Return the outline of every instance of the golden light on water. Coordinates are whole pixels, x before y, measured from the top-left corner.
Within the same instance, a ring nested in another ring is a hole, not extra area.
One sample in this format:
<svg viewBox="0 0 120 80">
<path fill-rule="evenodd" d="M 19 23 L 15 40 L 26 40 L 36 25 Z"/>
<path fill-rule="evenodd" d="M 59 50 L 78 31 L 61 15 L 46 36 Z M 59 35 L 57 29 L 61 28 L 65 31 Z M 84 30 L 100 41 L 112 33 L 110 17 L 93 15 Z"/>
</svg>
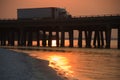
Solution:
<svg viewBox="0 0 120 80">
<path fill-rule="evenodd" d="M 71 66 L 70 66 L 68 61 L 67 58 L 61 56 L 53 55 L 54 56 L 50 56 L 49 59 L 50 63 L 49 66 L 55 69 L 57 69 L 55 70 L 59 73 L 58 74 L 62 76 L 63 75 L 67 77 L 68 76 L 74 76 L 72 75 L 73 71 L 69 70 L 71 69 Z"/>
</svg>

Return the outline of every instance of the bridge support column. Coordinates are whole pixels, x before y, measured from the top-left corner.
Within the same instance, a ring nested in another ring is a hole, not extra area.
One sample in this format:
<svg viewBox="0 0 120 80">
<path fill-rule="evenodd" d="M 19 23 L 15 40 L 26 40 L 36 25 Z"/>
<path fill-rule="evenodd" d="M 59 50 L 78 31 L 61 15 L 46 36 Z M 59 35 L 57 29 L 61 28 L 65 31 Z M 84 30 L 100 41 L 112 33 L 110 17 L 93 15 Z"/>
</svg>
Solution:
<svg viewBox="0 0 120 80">
<path fill-rule="evenodd" d="M 100 48 L 100 32 L 98 31 L 96 31 L 97 43 L 97 48 Z"/>
<path fill-rule="evenodd" d="M 59 46 L 59 33 L 60 32 L 56 31 L 56 44 L 58 48 Z"/>
<path fill-rule="evenodd" d="M 21 43 L 22 41 L 22 46 L 26 46 L 26 34 L 28 34 L 24 31 L 23 30 L 22 35 L 23 35 L 21 41 L 22 39 Z"/>
<path fill-rule="evenodd" d="M 1 46 L 5 46 L 6 44 L 6 33 L 2 31 L 1 34 Z"/>
<path fill-rule="evenodd" d="M 0 47 L 1 45 L 1 30 L 0 32 Z"/>
<path fill-rule="evenodd" d="M 92 31 L 90 31 L 92 30 L 88 31 L 88 48 L 91 48 L 91 41 L 92 35 Z"/>
<path fill-rule="evenodd" d="M 32 46 L 32 41 L 33 35 L 32 31 L 29 31 L 28 36 L 28 42 L 27 46 Z"/>
<path fill-rule="evenodd" d="M 96 43 L 97 37 L 97 31 L 95 31 L 94 34 L 93 45 L 95 48 L 97 47 Z"/>
<path fill-rule="evenodd" d="M 48 47 L 51 47 L 52 45 L 52 31 L 49 31 L 48 43 Z"/>
<path fill-rule="evenodd" d="M 45 30 L 43 30 L 42 41 L 42 46 L 45 47 L 46 47 L 46 34 Z"/>
<path fill-rule="evenodd" d="M 104 46 L 104 40 L 103 31 L 100 31 L 101 39 L 101 48 L 105 47 Z"/>
<path fill-rule="evenodd" d="M 69 32 L 69 43 L 70 43 L 69 47 L 73 47 L 73 30 L 72 30 L 70 31 Z"/>
<path fill-rule="evenodd" d="M 65 42 L 65 32 L 63 30 L 61 33 L 61 47 L 64 47 L 65 45 L 64 46 Z"/>
<path fill-rule="evenodd" d="M 106 43 L 106 48 L 110 48 L 111 35 L 111 28 L 107 27 L 106 31 L 105 31 Z"/>
<path fill-rule="evenodd" d="M 87 37 L 87 31 L 85 31 L 85 39 L 86 47 L 85 45 L 86 49 L 88 45 L 88 37 L 87 39 L 88 35 Z"/>
<path fill-rule="evenodd" d="M 118 28 L 118 49 L 120 49 L 120 25 Z"/>
<path fill-rule="evenodd" d="M 1 38 L 2 40 L 1 30 L 0 32 L 0 47 L 1 45 Z"/>
<path fill-rule="evenodd" d="M 19 30 L 17 33 L 18 45 L 19 46 L 21 46 L 21 34 Z"/>
<path fill-rule="evenodd" d="M 38 29 L 37 34 L 37 45 L 39 48 L 40 44 L 40 31 Z"/>
<path fill-rule="evenodd" d="M 12 31 L 8 33 L 8 45 L 10 46 L 14 46 L 14 39 L 15 35 L 14 31 Z"/>
<path fill-rule="evenodd" d="M 92 31 L 91 30 L 89 31 L 85 31 L 85 36 L 86 44 L 86 48 L 91 48 L 91 43 Z"/>
<path fill-rule="evenodd" d="M 82 47 L 82 30 L 79 30 L 79 34 L 78 41 L 78 45 L 81 49 Z"/>
</svg>

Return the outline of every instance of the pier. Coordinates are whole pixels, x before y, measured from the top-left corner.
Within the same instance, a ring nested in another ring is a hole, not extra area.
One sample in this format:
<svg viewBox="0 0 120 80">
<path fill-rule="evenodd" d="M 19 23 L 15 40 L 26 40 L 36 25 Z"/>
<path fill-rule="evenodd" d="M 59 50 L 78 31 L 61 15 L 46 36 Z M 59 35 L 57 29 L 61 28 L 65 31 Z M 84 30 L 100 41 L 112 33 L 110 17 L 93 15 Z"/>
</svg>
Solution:
<svg viewBox="0 0 120 80">
<path fill-rule="evenodd" d="M 42 47 L 53 47 L 51 46 L 53 38 L 54 35 L 54 40 L 55 38 L 57 47 L 65 47 L 65 33 L 67 32 L 69 35 L 69 47 L 74 47 L 74 41 L 73 43 L 74 37 L 74 30 L 78 31 L 79 35 L 78 36 L 78 47 L 81 48 L 83 47 L 82 43 L 83 35 L 85 35 L 85 38 L 86 48 L 93 48 L 91 47 L 98 48 L 110 48 L 111 37 L 111 33 L 112 29 L 117 29 L 118 31 L 117 35 L 118 35 L 117 41 L 118 49 L 120 49 L 120 15 L 116 15 L 112 16 L 105 16 L 87 17 L 70 18 L 66 19 L 43 19 L 39 20 L 35 19 L 27 20 L 18 19 L 14 20 L 0 20 L 0 46 L 16 46 L 15 43 L 16 40 L 17 42 L 17 46 L 33 46 L 32 43 L 33 40 L 37 41 L 37 45 L 39 48 L 40 44 L 40 41 L 42 41 Z M 91 41 L 93 37 L 93 44 L 91 44 Z M 48 39 L 48 45 L 45 44 L 47 44 L 46 42 Z M 53 36 L 53 31 L 55 33 Z"/>
</svg>

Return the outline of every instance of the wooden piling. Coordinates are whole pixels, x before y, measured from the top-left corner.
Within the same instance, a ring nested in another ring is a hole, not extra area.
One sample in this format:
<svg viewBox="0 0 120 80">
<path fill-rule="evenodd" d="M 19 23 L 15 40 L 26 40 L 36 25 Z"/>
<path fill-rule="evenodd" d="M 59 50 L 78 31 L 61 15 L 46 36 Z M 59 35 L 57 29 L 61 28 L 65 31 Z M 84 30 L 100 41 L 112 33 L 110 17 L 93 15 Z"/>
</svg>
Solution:
<svg viewBox="0 0 120 80">
<path fill-rule="evenodd" d="M 17 42 L 18 46 L 21 46 L 21 38 L 20 40 L 21 36 L 20 31 L 18 31 L 17 34 L 17 38 L 18 44 Z"/>
<path fill-rule="evenodd" d="M 70 31 L 69 32 L 69 43 L 70 43 L 69 47 L 73 47 L 73 30 L 72 30 Z"/>
<path fill-rule="evenodd" d="M 86 47 L 85 45 L 86 49 L 88 45 L 87 33 L 86 29 L 84 32 L 85 34 L 85 39 Z"/>
<path fill-rule="evenodd" d="M 0 47 L 1 45 L 1 30 L 0 32 Z"/>
<path fill-rule="evenodd" d="M 48 42 L 48 46 L 51 47 L 52 45 L 52 31 L 49 31 Z"/>
<path fill-rule="evenodd" d="M 16 33 L 19 33 L 17 34 L 18 38 L 18 46 L 26 46 L 26 31 L 23 31 L 22 29 Z"/>
<path fill-rule="evenodd" d="M 90 29 L 88 32 L 88 48 L 91 48 L 91 44 L 92 32 Z"/>
<path fill-rule="evenodd" d="M 97 48 L 100 48 L 100 32 L 98 31 L 96 31 L 97 41 Z"/>
<path fill-rule="evenodd" d="M 42 41 L 42 46 L 45 47 L 46 47 L 46 32 L 47 31 L 43 30 Z"/>
<path fill-rule="evenodd" d="M 94 34 L 93 45 L 95 49 L 97 47 L 96 43 L 97 37 L 97 31 L 94 31 Z"/>
<path fill-rule="evenodd" d="M 106 41 L 106 48 L 110 48 L 111 35 L 111 28 L 108 26 L 106 29 L 105 33 Z"/>
<path fill-rule="evenodd" d="M 91 43 L 92 31 L 91 30 L 87 31 L 85 29 L 85 38 L 86 44 L 86 48 L 91 48 Z"/>
<path fill-rule="evenodd" d="M 56 31 L 56 44 L 58 48 L 59 46 L 59 33 L 60 32 Z"/>
<path fill-rule="evenodd" d="M 37 45 L 39 48 L 40 44 L 40 31 L 38 30 L 36 34 L 37 34 Z"/>
<path fill-rule="evenodd" d="M 28 34 L 28 42 L 27 46 L 32 46 L 32 36 L 33 38 L 32 34 L 33 36 L 31 29 Z"/>
<path fill-rule="evenodd" d="M 22 38 L 21 36 L 22 40 L 21 38 L 22 42 L 21 40 L 22 46 L 26 46 L 26 32 L 24 31 L 22 31 Z M 31 36 L 32 38 L 32 35 Z"/>
<path fill-rule="evenodd" d="M 8 35 L 8 45 L 10 46 L 14 46 L 14 39 L 15 35 L 14 31 L 10 31 L 7 35 Z"/>
<path fill-rule="evenodd" d="M 103 31 L 100 31 L 100 35 L 101 41 L 101 46 L 103 49 L 104 45 L 104 38 Z"/>
<path fill-rule="evenodd" d="M 64 46 L 65 42 L 65 32 L 63 30 L 61 33 L 61 47 L 64 47 L 65 45 Z"/>
<path fill-rule="evenodd" d="M 82 30 L 79 30 L 78 42 L 79 49 L 80 48 L 82 48 Z"/>
<path fill-rule="evenodd" d="M 118 28 L 118 49 L 120 49 L 120 25 Z"/>
<path fill-rule="evenodd" d="M 1 45 L 4 46 L 6 45 L 6 34 L 3 30 L 1 33 Z"/>
</svg>

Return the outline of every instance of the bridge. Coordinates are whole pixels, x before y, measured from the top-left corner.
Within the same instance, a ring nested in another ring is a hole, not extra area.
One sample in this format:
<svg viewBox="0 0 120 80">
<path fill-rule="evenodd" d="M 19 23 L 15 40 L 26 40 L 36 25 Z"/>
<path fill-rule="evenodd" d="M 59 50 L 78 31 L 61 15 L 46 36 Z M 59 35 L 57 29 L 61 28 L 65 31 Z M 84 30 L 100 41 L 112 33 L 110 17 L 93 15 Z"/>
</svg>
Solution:
<svg viewBox="0 0 120 80">
<path fill-rule="evenodd" d="M 118 49 L 120 49 L 120 15 L 116 15 L 112 16 L 105 16 L 87 17 L 72 18 L 64 19 L 46 19 L 38 20 L 40 19 L 24 20 L 17 19 L 15 20 L 0 20 L 0 46 L 15 46 L 15 41 L 17 41 L 17 46 L 33 46 L 32 43 L 33 39 L 37 41 L 37 46 L 40 46 L 40 41 L 42 41 L 42 46 L 44 47 L 51 47 L 53 35 L 53 32 L 55 32 L 54 40 L 55 38 L 56 40 L 56 47 L 65 47 L 65 32 L 68 32 L 69 34 L 69 47 L 74 47 L 74 44 L 73 39 L 74 41 L 73 31 L 76 30 L 79 32 L 78 41 L 78 47 L 82 48 L 84 46 L 82 45 L 83 33 L 85 36 L 85 40 L 86 46 L 87 48 L 91 48 L 93 46 L 99 48 L 110 48 L 111 36 L 111 30 L 113 29 L 117 29 L 118 31 L 118 36 L 117 40 Z M 93 37 L 93 44 L 91 44 L 91 41 Z M 48 46 L 46 44 L 46 40 L 48 40 Z M 34 37 L 32 36 L 35 35 Z M 47 31 L 47 35 L 46 33 Z"/>
</svg>

